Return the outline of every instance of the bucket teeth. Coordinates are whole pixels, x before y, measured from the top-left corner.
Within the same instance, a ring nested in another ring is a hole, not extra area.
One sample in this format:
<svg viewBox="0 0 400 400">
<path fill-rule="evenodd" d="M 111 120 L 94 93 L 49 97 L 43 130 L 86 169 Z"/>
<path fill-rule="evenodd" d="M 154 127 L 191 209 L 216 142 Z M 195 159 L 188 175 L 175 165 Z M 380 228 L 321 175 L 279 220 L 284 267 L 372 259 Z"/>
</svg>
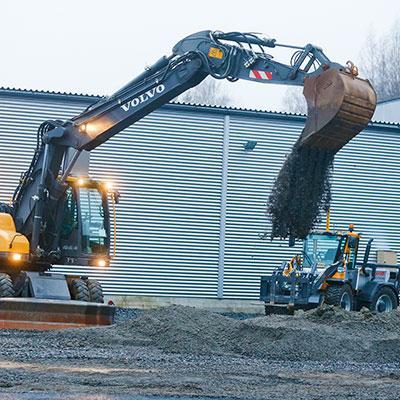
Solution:
<svg viewBox="0 0 400 400">
<path fill-rule="evenodd" d="M 376 106 L 376 94 L 369 81 L 357 78 L 348 73 L 333 69 L 329 69 L 318 76 L 305 79 L 303 92 L 308 106 L 308 117 L 300 139 L 300 144 L 320 149 L 338 151 L 355 136 L 365 128 L 372 117 Z"/>
</svg>

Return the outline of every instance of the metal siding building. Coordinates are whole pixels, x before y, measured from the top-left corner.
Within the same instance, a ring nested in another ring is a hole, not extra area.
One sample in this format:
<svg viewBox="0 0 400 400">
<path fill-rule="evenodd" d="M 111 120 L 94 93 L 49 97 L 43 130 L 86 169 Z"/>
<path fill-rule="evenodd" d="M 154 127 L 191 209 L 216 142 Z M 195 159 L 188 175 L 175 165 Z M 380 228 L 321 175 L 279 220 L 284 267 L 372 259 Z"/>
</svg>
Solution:
<svg viewBox="0 0 400 400">
<path fill-rule="evenodd" d="M 91 174 L 95 179 L 113 179 L 123 195 L 117 209 L 117 255 L 108 269 L 82 268 L 79 272 L 100 278 L 108 294 L 242 298 L 258 298 L 259 276 L 268 273 L 296 250 L 287 247 L 287 242 L 263 239 L 270 229 L 265 212 L 268 194 L 286 155 L 302 130 L 304 117 L 283 114 L 186 105 L 170 104 L 151 114 L 91 152 Z M 400 251 L 400 181 L 400 164 L 398 154 L 400 147 L 400 128 L 394 125 L 373 123 L 336 156 L 333 187 L 332 222 L 334 228 L 343 229 L 352 221 L 365 236 L 375 237 L 376 248 Z M 36 141 L 36 129 L 45 119 L 66 119 L 78 113 L 97 97 L 2 89 L 0 95 L 0 201 L 8 201 L 18 181 L 20 173 L 28 167 Z M 258 141 L 253 151 L 244 151 L 244 144 L 249 140 Z M 72 267 L 56 267 L 59 272 L 78 272 Z"/>
<path fill-rule="evenodd" d="M 400 123 L 400 98 L 393 98 L 393 99 L 382 101 L 378 103 L 372 120 L 378 121 L 382 121 L 390 123 Z"/>
</svg>

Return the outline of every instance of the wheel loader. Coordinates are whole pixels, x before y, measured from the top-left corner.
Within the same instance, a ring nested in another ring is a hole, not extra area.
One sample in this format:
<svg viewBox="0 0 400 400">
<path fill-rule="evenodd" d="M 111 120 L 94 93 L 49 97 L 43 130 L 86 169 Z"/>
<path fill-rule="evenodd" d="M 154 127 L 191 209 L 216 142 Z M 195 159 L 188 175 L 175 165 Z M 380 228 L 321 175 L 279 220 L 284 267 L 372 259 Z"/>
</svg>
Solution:
<svg viewBox="0 0 400 400">
<path fill-rule="evenodd" d="M 368 307 L 371 311 L 382 312 L 388 312 L 397 308 L 399 304 L 400 278 L 399 266 L 393 265 L 372 263 L 368 262 L 373 239 L 369 239 L 362 262 L 358 262 L 358 252 L 361 235 L 354 232 L 354 227 L 350 224 L 348 232 L 317 231 L 310 233 L 304 241 L 302 253 L 295 256 L 288 262 L 284 262 L 269 276 L 261 277 L 260 299 L 265 302 L 265 309 L 266 315 L 273 313 L 292 313 L 297 309 L 308 309 L 318 307 L 324 303 L 340 307 L 348 311 L 358 311 L 363 307 Z"/>
</svg>

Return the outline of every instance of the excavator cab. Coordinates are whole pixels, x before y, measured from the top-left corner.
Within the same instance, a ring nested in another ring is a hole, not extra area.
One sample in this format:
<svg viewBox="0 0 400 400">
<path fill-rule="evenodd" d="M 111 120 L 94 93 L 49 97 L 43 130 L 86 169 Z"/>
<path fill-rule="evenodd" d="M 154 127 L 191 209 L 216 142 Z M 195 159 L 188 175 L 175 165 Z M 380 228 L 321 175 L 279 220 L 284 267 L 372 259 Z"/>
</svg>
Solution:
<svg viewBox="0 0 400 400">
<path fill-rule="evenodd" d="M 75 178 L 71 177 L 67 179 L 68 187 L 65 193 L 65 199 L 63 203 L 61 222 L 60 242 L 61 258 L 59 263 L 64 264 L 90 265 L 101 267 L 105 267 L 109 265 L 110 253 L 110 220 L 109 199 L 114 203 L 116 196 L 115 192 L 110 191 L 108 184 L 104 184 L 88 178 Z"/>
</svg>

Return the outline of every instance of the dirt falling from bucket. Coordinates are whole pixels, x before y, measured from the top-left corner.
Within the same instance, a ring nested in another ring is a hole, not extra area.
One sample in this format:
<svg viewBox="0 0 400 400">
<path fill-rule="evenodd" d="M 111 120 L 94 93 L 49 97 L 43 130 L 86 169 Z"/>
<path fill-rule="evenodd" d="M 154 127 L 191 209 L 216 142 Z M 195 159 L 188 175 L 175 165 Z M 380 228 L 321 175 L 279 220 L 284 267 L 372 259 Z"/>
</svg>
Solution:
<svg viewBox="0 0 400 400">
<path fill-rule="evenodd" d="M 278 237 L 283 238 L 292 237 L 300 239 L 304 239 L 320 219 L 321 212 L 328 210 L 331 198 L 331 190 L 330 179 L 333 168 L 333 161 L 336 151 L 314 148 L 302 145 L 297 141 L 287 158 L 275 182 L 268 201 L 268 212 L 271 218 L 272 226 L 271 239 Z"/>
</svg>

